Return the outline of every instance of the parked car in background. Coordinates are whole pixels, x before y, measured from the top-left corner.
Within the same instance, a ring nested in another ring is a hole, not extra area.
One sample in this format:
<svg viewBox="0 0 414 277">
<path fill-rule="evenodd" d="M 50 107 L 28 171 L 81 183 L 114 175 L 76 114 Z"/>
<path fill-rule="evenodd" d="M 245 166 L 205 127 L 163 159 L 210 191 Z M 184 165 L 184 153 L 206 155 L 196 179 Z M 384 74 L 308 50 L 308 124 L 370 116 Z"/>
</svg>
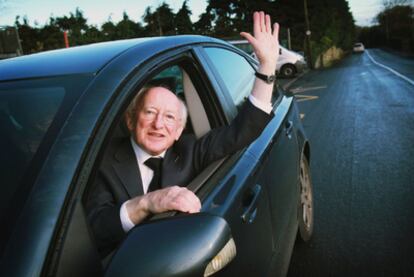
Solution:
<svg viewBox="0 0 414 277">
<path fill-rule="evenodd" d="M 295 52 L 284 47 L 280 45 L 280 53 L 279 58 L 277 62 L 276 73 L 280 76 L 287 78 L 292 78 L 297 74 L 303 72 L 307 65 L 304 56 L 299 53 Z M 252 46 L 248 42 L 247 40 L 233 40 L 228 42 L 251 55 L 255 58 L 255 54 L 254 54 Z"/>
<path fill-rule="evenodd" d="M 363 43 L 357 42 L 359 43 L 355 43 L 353 47 L 353 52 L 356 53 L 363 53 L 365 51 L 365 47 L 364 47 Z"/>
<path fill-rule="evenodd" d="M 282 276 L 286 274 L 297 234 L 304 240 L 309 240 L 313 229 L 313 205 L 310 172 L 310 146 L 299 117 L 298 109 L 293 96 L 285 94 L 275 86 L 273 102 L 275 115 L 259 138 L 249 146 L 209 166 L 187 186 L 202 200 L 202 210 L 198 214 L 169 213 L 158 215 L 132 229 L 112 256 L 101 261 L 83 208 L 104 154 L 112 140 L 130 135 L 125 129 L 123 119 L 126 108 L 139 90 L 147 84 L 166 84 L 187 102 L 189 114 L 188 124 L 184 133 L 199 137 L 212 129 L 228 124 L 238 114 L 238 108 L 252 89 L 257 61 L 244 52 L 220 40 L 199 36 L 177 36 L 170 37 L 136 39 L 101 43 L 41 53 L 0 61 L 0 125 L 1 211 L 0 276 L 211 276 Z"/>
</svg>

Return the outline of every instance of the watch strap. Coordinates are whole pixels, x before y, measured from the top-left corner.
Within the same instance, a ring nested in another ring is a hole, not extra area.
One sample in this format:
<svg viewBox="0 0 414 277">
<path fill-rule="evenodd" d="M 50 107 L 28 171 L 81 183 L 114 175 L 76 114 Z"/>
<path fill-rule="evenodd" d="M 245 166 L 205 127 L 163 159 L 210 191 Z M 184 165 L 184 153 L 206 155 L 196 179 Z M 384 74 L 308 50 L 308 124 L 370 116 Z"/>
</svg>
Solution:
<svg viewBox="0 0 414 277">
<path fill-rule="evenodd" d="M 255 74 L 256 77 L 264 81 L 268 84 L 272 84 L 276 80 L 276 76 L 274 75 L 267 75 L 260 73 L 256 71 Z"/>
</svg>

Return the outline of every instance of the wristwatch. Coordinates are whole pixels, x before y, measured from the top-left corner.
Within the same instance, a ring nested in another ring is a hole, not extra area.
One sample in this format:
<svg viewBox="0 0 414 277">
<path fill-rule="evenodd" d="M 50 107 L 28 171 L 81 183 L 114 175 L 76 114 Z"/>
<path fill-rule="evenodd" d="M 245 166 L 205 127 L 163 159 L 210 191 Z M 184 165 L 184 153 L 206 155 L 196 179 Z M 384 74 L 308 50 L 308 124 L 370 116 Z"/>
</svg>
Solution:
<svg viewBox="0 0 414 277">
<path fill-rule="evenodd" d="M 276 76 L 274 75 L 268 75 L 262 74 L 256 71 L 255 74 L 256 77 L 264 81 L 268 84 L 272 84 L 276 80 Z"/>
</svg>

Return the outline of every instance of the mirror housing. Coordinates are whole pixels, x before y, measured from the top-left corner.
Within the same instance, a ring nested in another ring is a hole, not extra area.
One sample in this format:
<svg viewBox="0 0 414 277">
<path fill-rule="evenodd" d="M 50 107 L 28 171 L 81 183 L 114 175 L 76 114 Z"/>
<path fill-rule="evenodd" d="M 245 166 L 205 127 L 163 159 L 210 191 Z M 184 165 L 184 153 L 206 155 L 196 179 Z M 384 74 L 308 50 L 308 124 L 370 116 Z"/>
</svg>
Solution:
<svg viewBox="0 0 414 277">
<path fill-rule="evenodd" d="M 111 260 L 104 276 L 203 276 L 205 270 L 207 265 L 227 243 L 231 237 L 230 229 L 226 221 L 219 217 L 207 214 L 197 213 L 197 214 L 174 216 L 176 217 L 156 221 L 152 221 L 145 224 L 139 225 L 132 229 Z"/>
</svg>

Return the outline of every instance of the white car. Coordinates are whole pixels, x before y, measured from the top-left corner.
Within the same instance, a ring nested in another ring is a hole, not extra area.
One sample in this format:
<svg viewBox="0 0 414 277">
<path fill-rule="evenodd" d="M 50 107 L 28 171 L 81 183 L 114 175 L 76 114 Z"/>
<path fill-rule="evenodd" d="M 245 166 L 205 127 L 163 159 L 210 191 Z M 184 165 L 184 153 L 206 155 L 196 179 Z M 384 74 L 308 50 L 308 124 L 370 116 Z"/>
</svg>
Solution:
<svg viewBox="0 0 414 277">
<path fill-rule="evenodd" d="M 356 53 L 363 53 L 365 51 L 365 47 L 364 47 L 363 43 L 355 43 L 353 47 L 353 52 Z"/>
<path fill-rule="evenodd" d="M 297 73 L 301 73 L 305 69 L 307 65 L 304 56 L 296 52 L 290 50 L 280 45 L 280 54 L 277 62 L 276 73 L 284 77 L 289 78 L 294 77 Z M 233 41 L 228 41 L 229 43 L 250 54 L 255 58 L 256 58 L 255 54 L 254 54 L 252 46 L 249 44 L 247 40 L 235 40 Z"/>
</svg>

